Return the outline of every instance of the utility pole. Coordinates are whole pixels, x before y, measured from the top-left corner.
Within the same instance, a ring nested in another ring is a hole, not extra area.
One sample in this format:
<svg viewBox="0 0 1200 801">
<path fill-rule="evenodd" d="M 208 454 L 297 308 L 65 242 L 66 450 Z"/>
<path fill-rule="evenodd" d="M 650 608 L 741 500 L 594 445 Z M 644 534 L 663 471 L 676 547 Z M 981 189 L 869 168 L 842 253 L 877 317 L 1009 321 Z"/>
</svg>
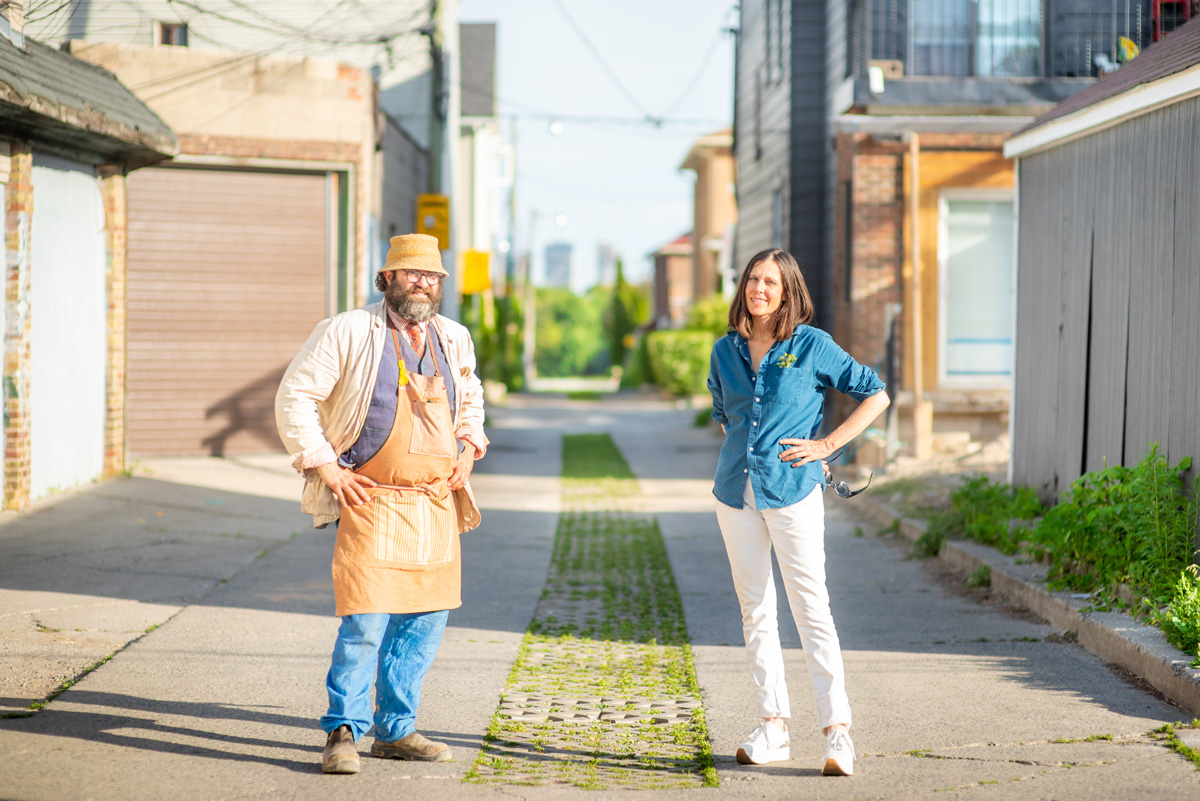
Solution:
<svg viewBox="0 0 1200 801">
<path fill-rule="evenodd" d="M 532 265 L 534 242 L 534 232 L 538 216 L 538 209 L 531 209 L 528 233 L 528 248 L 522 276 L 523 290 L 523 362 L 524 388 L 527 392 L 532 390 L 532 383 L 536 376 L 535 348 L 536 344 L 536 294 L 532 274 Z"/>
<path fill-rule="evenodd" d="M 457 143 L 459 135 L 459 40 L 457 22 L 457 0 L 433 0 L 431 24 L 423 29 L 430 41 L 431 73 L 430 157 L 429 192 L 448 196 L 450 204 L 450 248 L 442 251 L 442 261 L 449 275 L 444 280 L 441 314 L 459 320 L 459 273 L 456 249 L 454 245 L 457 229 L 462 219 L 455 190 L 457 183 Z"/>
</svg>

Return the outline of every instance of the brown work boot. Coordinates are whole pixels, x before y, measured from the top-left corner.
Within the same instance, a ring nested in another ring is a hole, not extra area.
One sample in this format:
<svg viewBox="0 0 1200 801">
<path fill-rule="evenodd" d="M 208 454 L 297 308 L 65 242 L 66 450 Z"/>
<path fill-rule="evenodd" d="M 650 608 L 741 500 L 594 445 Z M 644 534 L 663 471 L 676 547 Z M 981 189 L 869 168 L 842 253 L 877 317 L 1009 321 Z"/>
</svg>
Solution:
<svg viewBox="0 0 1200 801">
<path fill-rule="evenodd" d="M 323 773 L 340 774 L 357 774 L 360 770 L 360 759 L 351 729 L 346 725 L 341 725 L 329 734 L 322 755 L 322 769 Z"/>
<path fill-rule="evenodd" d="M 416 731 L 393 742 L 386 742 L 379 739 L 374 740 L 370 752 L 373 757 L 436 762 L 450 761 L 452 757 L 449 747 L 444 743 L 431 741 Z"/>
</svg>

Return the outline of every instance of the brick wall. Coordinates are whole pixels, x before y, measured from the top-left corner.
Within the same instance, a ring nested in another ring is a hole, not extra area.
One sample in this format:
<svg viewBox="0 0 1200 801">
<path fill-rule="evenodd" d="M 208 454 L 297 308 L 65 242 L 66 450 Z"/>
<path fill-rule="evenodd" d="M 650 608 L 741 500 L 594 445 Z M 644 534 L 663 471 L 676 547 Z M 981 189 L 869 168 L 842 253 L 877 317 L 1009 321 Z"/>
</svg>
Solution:
<svg viewBox="0 0 1200 801">
<path fill-rule="evenodd" d="M 31 329 L 30 308 L 30 231 L 33 206 L 32 179 L 32 151 L 27 143 L 12 142 L 10 172 L 5 195 L 6 238 L 5 257 L 4 413 L 5 445 L 3 480 L 3 505 L 5 509 L 22 509 L 29 504 L 31 484 L 31 420 L 30 411 Z"/>
<path fill-rule="evenodd" d="M 112 169 L 101 169 L 100 186 L 105 208 L 107 224 L 106 236 L 107 254 L 106 294 L 108 303 L 107 327 L 106 407 L 103 473 L 107 477 L 121 473 L 126 468 L 125 429 L 125 376 L 127 332 L 126 317 L 126 291 L 128 274 L 127 243 L 128 230 L 126 176 L 122 173 Z"/>
<path fill-rule="evenodd" d="M 902 301 L 901 267 L 903 258 L 904 193 L 903 188 L 903 146 L 900 142 L 876 140 L 861 134 L 840 134 L 837 139 L 837 205 L 834 242 L 835 273 L 834 277 L 835 321 L 833 334 L 837 342 L 860 363 L 878 369 L 882 377 L 886 356 L 886 313 L 888 305 Z M 901 368 L 899 346 L 896 355 L 897 376 Z M 847 261 L 847 237 L 850 241 L 849 265 Z M 847 191 L 851 206 L 847 210 Z M 893 395 L 897 386 L 888 388 Z"/>
</svg>

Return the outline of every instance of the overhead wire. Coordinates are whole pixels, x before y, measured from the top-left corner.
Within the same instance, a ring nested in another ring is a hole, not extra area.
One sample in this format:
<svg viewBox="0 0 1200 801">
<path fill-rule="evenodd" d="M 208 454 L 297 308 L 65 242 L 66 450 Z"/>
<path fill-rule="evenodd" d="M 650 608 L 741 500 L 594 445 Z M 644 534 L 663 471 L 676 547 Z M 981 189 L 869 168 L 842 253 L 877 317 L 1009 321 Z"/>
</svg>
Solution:
<svg viewBox="0 0 1200 801">
<path fill-rule="evenodd" d="M 552 0 L 553 4 L 557 7 L 563 17 L 574 31 L 597 63 L 622 95 L 641 113 L 649 120 L 654 120 L 653 116 L 637 99 L 624 84 L 604 59 L 597 48 L 586 33 L 570 14 L 561 0 Z"/>
<path fill-rule="evenodd" d="M 725 29 L 720 27 L 716 32 L 699 66 L 688 84 L 678 98 L 661 116 L 668 119 L 685 103 L 702 79 L 716 53 Z"/>
<path fill-rule="evenodd" d="M 208 124 L 250 101 L 260 95 L 292 78 L 295 73 L 304 66 L 304 61 L 299 61 L 275 80 L 265 85 L 258 87 L 246 97 L 241 99 L 200 123 L 190 127 L 198 133 Z"/>
<path fill-rule="evenodd" d="M 278 21 L 268 17 L 271 23 L 262 24 L 201 6 L 190 0 L 167 0 L 169 5 L 179 5 L 201 14 L 208 15 L 226 22 L 279 36 L 296 37 L 306 41 L 323 44 L 344 45 L 362 45 L 379 44 L 406 34 L 416 32 L 417 28 L 405 28 L 379 34 L 346 38 L 339 38 L 319 35 L 312 32 L 316 22 L 305 30 L 288 26 L 281 27 Z M 420 13 L 414 13 L 405 18 L 410 22 L 418 18 Z M 234 2 L 237 6 L 245 8 L 242 4 Z"/>
</svg>

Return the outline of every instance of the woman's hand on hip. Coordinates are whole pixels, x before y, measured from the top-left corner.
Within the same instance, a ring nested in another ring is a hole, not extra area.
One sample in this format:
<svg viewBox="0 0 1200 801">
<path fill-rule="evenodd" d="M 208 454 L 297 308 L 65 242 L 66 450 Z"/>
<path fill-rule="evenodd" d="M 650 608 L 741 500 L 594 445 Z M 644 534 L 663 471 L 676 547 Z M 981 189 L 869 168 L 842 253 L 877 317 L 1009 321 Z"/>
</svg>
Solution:
<svg viewBox="0 0 1200 801">
<path fill-rule="evenodd" d="M 780 455 L 780 459 L 785 462 L 793 462 L 791 467 L 797 467 L 815 461 L 820 461 L 829 457 L 837 449 L 826 439 L 813 440 L 794 438 L 786 438 L 779 441 L 781 445 L 788 446 Z"/>
<path fill-rule="evenodd" d="M 370 501 L 371 497 L 367 490 L 378 485 L 375 481 L 366 476 L 345 468 L 333 461 L 316 467 L 321 478 L 335 495 L 342 506 L 355 506 Z"/>
</svg>

